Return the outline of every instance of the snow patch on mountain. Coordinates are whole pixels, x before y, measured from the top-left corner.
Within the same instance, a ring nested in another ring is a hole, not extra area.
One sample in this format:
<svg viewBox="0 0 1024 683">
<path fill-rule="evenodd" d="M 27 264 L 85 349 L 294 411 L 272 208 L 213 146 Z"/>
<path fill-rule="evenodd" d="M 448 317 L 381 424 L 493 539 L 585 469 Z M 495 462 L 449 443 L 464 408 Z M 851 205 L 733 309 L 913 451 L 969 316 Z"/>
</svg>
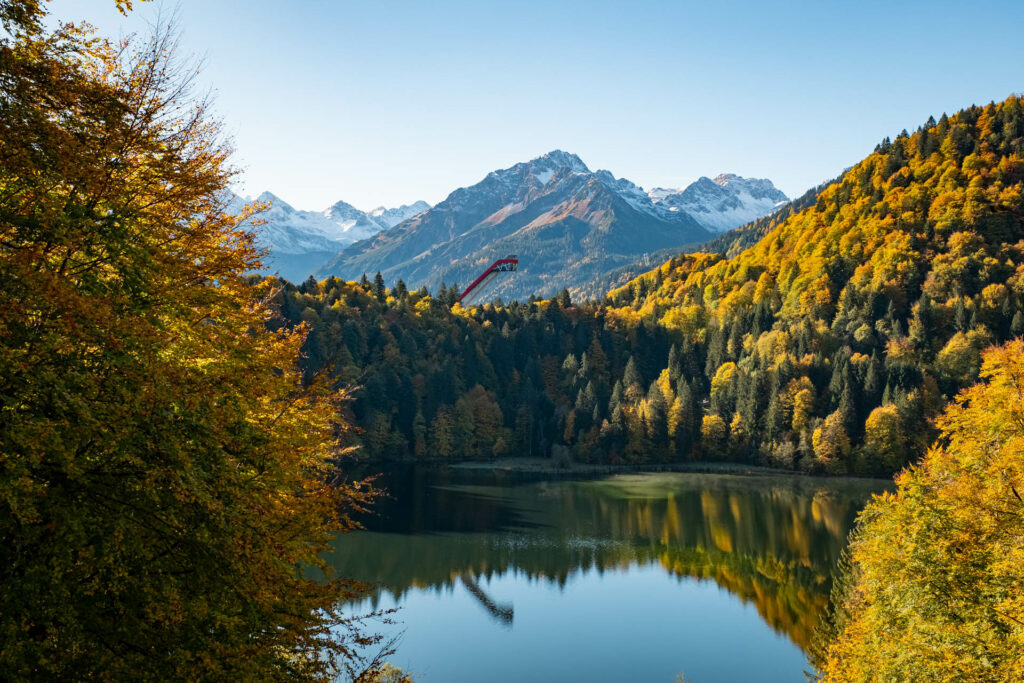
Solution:
<svg viewBox="0 0 1024 683">
<path fill-rule="evenodd" d="M 338 251 L 352 241 L 343 238 L 343 230 L 325 217 L 322 213 L 297 210 L 285 201 L 269 192 L 263 192 L 253 200 L 233 195 L 229 202 L 228 210 L 234 213 L 240 212 L 243 206 L 253 201 L 270 204 L 269 208 L 247 222 L 255 234 L 258 246 L 281 254 L 299 254 L 317 251 Z"/>
<path fill-rule="evenodd" d="M 734 174 L 721 174 L 713 178 L 702 177 L 684 188 L 674 191 L 663 188 L 656 188 L 647 194 L 654 204 L 668 210 L 685 212 L 709 230 L 717 232 L 725 232 L 770 213 L 789 202 L 789 198 L 779 190 L 767 179 L 743 178 Z"/>
<path fill-rule="evenodd" d="M 288 254 L 327 251 L 336 252 L 355 242 L 372 236 L 430 208 L 428 203 L 421 201 L 395 208 L 379 207 L 368 213 L 361 210 L 344 201 L 338 201 L 322 212 L 298 210 L 268 190 L 253 198 L 234 195 L 230 198 L 228 210 L 238 213 L 243 206 L 253 201 L 270 204 L 269 208 L 249 221 L 256 235 L 258 245 L 275 253 Z"/>
<path fill-rule="evenodd" d="M 394 208 L 378 207 L 369 212 L 369 216 L 374 220 L 386 228 L 390 228 L 404 221 L 414 217 L 432 207 L 426 202 L 421 200 L 409 205 L 404 205 Z"/>
</svg>

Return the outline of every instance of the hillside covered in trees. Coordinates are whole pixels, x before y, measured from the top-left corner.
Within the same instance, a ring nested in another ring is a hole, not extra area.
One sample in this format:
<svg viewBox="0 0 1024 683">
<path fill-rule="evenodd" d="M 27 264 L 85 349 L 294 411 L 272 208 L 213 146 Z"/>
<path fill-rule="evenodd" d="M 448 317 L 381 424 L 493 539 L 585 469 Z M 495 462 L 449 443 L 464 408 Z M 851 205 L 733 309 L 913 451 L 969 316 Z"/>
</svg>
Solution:
<svg viewBox="0 0 1024 683">
<path fill-rule="evenodd" d="M 675 332 L 704 351 L 709 404 L 703 431 L 716 431 L 733 446 L 733 457 L 742 457 L 753 446 L 772 463 L 833 472 L 893 470 L 922 453 L 933 434 L 930 421 L 957 390 L 977 380 L 982 348 L 1024 332 L 1022 252 L 1024 225 L 1021 185 L 1024 174 L 1024 121 L 1019 97 L 970 109 L 882 143 L 875 152 L 820 193 L 815 204 L 779 224 L 754 245 L 731 258 L 708 254 L 679 257 L 607 296 L 607 303 L 626 325 L 645 320 Z"/>
<path fill-rule="evenodd" d="M 1024 460 L 1024 343 L 1019 339 L 983 353 L 982 382 L 964 391 L 937 421 L 942 435 L 918 466 L 898 474 L 896 492 L 876 498 L 863 512 L 851 537 L 849 568 L 833 593 L 835 611 L 812 658 L 824 681 L 839 683 L 854 680 L 942 680 L 1007 681 L 1024 679 L 1024 543 L 1020 534 L 1024 524 Z"/>
<path fill-rule="evenodd" d="M 705 253 L 678 256 L 607 295 L 603 302 L 572 306 L 566 294 L 552 300 L 462 309 L 454 292 L 408 292 L 401 283 L 388 290 L 383 280 L 346 283 L 334 278 L 281 289 L 277 303 L 286 323 L 309 322 L 313 331 L 306 346 L 308 372 L 327 368 L 342 382 L 363 386 L 352 407 L 368 457 L 487 457 L 504 454 L 548 456 L 564 447 L 578 460 L 617 463 L 729 460 L 819 472 L 891 473 L 921 455 L 935 433 L 930 423 L 952 395 L 977 379 L 982 348 L 1024 333 L 1024 160 L 1024 116 L 1020 97 L 972 108 L 888 140 L 834 183 L 797 201 L 796 209 L 748 227 L 765 235 L 744 249 L 741 234 L 722 244 L 736 255 Z"/>
</svg>

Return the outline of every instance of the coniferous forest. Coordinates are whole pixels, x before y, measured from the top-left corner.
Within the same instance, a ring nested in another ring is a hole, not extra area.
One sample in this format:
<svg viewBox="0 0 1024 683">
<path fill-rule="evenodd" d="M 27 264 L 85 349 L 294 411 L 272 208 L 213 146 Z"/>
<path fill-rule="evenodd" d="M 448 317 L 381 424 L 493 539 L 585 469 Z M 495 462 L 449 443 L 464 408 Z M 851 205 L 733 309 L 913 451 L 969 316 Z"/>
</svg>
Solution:
<svg viewBox="0 0 1024 683">
<path fill-rule="evenodd" d="M 883 140 L 874 153 L 827 186 L 801 200 L 807 206 L 743 228 L 719 243 L 728 250 L 753 231 L 759 238 L 731 257 L 708 252 L 676 257 L 595 302 L 573 304 L 565 293 L 551 300 L 462 308 L 456 285 L 433 294 L 377 279 L 308 281 L 297 287 L 282 282 L 276 300 L 283 322 L 310 326 L 302 363 L 307 373 L 326 371 L 343 386 L 360 386 L 351 409 L 365 457 L 377 459 L 568 455 L 577 462 L 613 464 L 671 463 L 703 460 L 751 463 L 815 473 L 890 474 L 921 457 L 937 433 L 932 423 L 953 395 L 978 380 L 982 349 L 1024 334 L 1024 225 L 1020 199 L 1024 177 L 1024 117 L 1020 98 L 929 120 L 914 133 Z"/>
<path fill-rule="evenodd" d="M 412 680 L 384 661 L 399 646 L 366 620 L 391 624 L 375 587 L 333 570 L 395 567 L 393 593 L 461 584 L 511 629 L 514 611 L 486 595 L 503 575 L 523 569 L 531 581 L 629 569 L 660 567 L 678 579 L 709 580 L 754 603 L 777 634 L 786 631 L 818 681 L 1022 680 L 1024 673 L 1024 96 L 940 115 L 882 142 L 866 158 L 782 208 L 632 278 L 597 300 L 573 301 L 569 294 L 464 307 L 455 282 L 431 291 L 366 273 L 360 281 L 310 278 L 300 284 L 260 274 L 266 253 L 257 244 L 261 203 L 232 212 L 233 152 L 170 28 L 159 23 L 149 39 L 104 40 L 87 26 L 49 21 L 45 2 L 0 0 L 0 456 L 0 668 L 10 680 L 350 680 L 369 683 Z M 701 468 L 747 472 L 741 486 L 703 479 L 609 479 L 517 490 L 518 501 L 444 481 L 408 507 L 418 536 L 338 538 L 369 523 L 382 478 L 419 467 L 516 458 L 543 460 L 553 469 L 599 472 Z M 814 483 L 896 475 L 893 487 L 865 502 Z M 480 518 L 453 521 L 440 506 L 459 499 Z M 374 603 L 368 616 L 350 610 L 361 599 Z M 530 533 L 542 527 L 548 536 L 531 546 Z M 785 478 L 750 465 L 803 475 Z"/>
</svg>

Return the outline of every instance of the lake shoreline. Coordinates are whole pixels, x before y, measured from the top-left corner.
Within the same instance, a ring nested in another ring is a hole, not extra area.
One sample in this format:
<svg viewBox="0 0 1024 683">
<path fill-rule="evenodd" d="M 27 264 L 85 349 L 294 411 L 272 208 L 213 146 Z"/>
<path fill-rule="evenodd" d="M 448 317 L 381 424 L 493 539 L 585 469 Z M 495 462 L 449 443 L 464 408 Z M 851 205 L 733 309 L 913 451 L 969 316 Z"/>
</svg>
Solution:
<svg viewBox="0 0 1024 683">
<path fill-rule="evenodd" d="M 892 477 L 863 475 L 833 475 L 787 470 L 758 465 L 726 462 L 700 461 L 681 463 L 618 465 L 579 463 L 557 466 L 550 458 L 498 458 L 490 460 L 466 460 L 456 461 L 436 459 L 424 460 L 417 463 L 427 466 L 447 467 L 460 471 L 472 471 L 532 475 L 543 475 L 555 478 L 568 478 L 584 476 L 671 472 L 792 477 L 801 477 L 809 480 L 820 479 L 892 481 Z"/>
</svg>

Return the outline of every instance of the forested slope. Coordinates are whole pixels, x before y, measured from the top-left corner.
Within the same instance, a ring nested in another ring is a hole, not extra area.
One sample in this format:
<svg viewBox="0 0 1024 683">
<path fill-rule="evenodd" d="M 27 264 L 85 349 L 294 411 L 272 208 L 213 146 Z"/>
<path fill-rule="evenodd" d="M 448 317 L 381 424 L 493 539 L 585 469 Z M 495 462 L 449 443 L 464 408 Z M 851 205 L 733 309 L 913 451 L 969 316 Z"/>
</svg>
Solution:
<svg viewBox="0 0 1024 683">
<path fill-rule="evenodd" d="M 607 295 L 603 303 L 571 306 L 566 295 L 550 301 L 463 310 L 452 293 L 407 292 L 401 283 L 389 290 L 383 282 L 346 283 L 335 278 L 282 289 L 279 302 L 285 321 L 311 323 L 307 370 L 330 368 L 341 381 L 363 385 L 353 406 L 367 457 L 545 455 L 564 445 L 578 459 L 615 463 L 691 460 L 731 460 L 826 472 L 892 472 L 922 453 L 934 434 L 930 422 L 954 393 L 976 380 L 983 347 L 1024 332 L 1024 207 L 1022 203 L 1024 120 L 1019 97 L 971 109 L 886 141 L 834 183 L 798 201 L 792 215 L 779 214 L 746 229 L 765 236 L 746 249 L 742 232 L 725 245 L 735 256 L 706 253 L 679 256 Z"/>
<path fill-rule="evenodd" d="M 876 151 L 819 194 L 816 203 L 777 225 L 753 246 L 728 259 L 711 253 L 683 256 L 609 294 L 606 301 L 625 326 L 642 320 L 671 330 L 705 353 L 704 378 L 709 390 L 703 429 L 730 443 L 731 457 L 745 457 L 755 450 L 776 464 L 837 472 L 893 470 L 921 452 L 932 437 L 931 419 L 954 393 L 977 379 L 982 348 L 1024 332 L 1024 267 L 1024 207 L 1020 188 L 1024 175 L 1024 118 L 1020 99 L 1013 96 L 1003 103 L 971 108 L 880 144 Z"/>
<path fill-rule="evenodd" d="M 653 328 L 620 329 L 597 305 L 570 306 L 567 295 L 548 301 L 466 309 L 455 303 L 458 292 L 443 290 L 434 298 L 423 289 L 411 293 L 401 283 L 389 290 L 382 281 L 358 283 L 331 278 L 318 283 L 311 280 L 297 288 L 286 283 L 276 296 L 282 319 L 292 324 L 304 321 L 313 327 L 305 348 L 307 371 L 329 370 L 340 385 L 359 386 L 349 410 L 363 432 L 356 436 L 366 458 L 432 457 L 490 457 L 500 455 L 549 456 L 557 445 L 572 446 L 579 458 L 606 462 L 671 460 L 666 423 L 662 418 L 657 447 L 637 439 L 627 450 L 626 400 L 647 394 L 646 376 L 657 377 L 659 360 L 668 357 L 672 344 L 668 334 Z M 693 400 L 687 405 L 689 435 L 700 416 Z M 626 373 L 628 392 L 623 388 L 622 373 Z"/>
<path fill-rule="evenodd" d="M 834 593 L 835 614 L 820 634 L 812 658 L 824 681 L 908 680 L 1018 681 L 1024 679 L 1024 507 L 1021 497 L 1024 478 L 1024 342 L 1018 340 L 986 351 L 983 357 L 982 382 L 961 393 L 937 422 L 942 435 L 918 465 L 897 475 L 897 492 L 877 497 L 864 511 L 852 536 L 846 575 Z"/>
</svg>

